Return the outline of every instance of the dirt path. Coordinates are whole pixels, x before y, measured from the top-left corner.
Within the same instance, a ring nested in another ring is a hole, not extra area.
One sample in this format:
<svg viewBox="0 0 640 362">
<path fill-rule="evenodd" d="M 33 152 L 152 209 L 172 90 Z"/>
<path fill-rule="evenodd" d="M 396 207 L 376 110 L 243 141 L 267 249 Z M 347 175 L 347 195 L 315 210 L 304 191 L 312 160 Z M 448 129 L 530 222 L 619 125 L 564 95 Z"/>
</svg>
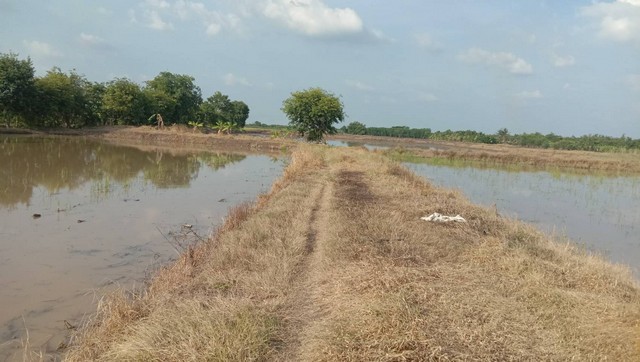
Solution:
<svg viewBox="0 0 640 362">
<path fill-rule="evenodd" d="M 283 348 L 280 353 L 274 360 L 285 361 L 300 361 L 305 360 L 305 349 L 310 345 L 310 341 L 313 337 L 313 325 L 322 319 L 323 311 L 322 300 L 318 287 L 320 278 L 322 274 L 322 263 L 325 246 L 327 229 L 331 227 L 328 220 L 331 206 L 332 192 L 332 184 L 325 178 L 320 181 L 321 186 L 317 188 L 314 195 L 315 201 L 309 217 L 304 256 L 301 260 L 291 282 L 292 293 L 284 309 L 286 316 L 287 324 Z"/>
</svg>

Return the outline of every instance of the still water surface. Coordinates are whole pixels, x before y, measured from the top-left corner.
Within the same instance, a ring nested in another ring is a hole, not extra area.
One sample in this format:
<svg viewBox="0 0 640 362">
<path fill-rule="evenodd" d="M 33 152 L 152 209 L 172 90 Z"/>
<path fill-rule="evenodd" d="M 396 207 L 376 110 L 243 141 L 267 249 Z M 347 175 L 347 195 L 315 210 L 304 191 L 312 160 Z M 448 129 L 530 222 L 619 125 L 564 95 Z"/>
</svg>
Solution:
<svg viewBox="0 0 640 362">
<path fill-rule="evenodd" d="M 438 166 L 426 164 L 405 163 L 409 168 L 418 174 L 425 177 L 437 185 L 461 190 L 472 202 L 488 206 L 495 204 L 499 212 L 505 216 L 515 217 L 533 224 L 546 231 L 561 237 L 566 236 L 590 250 L 596 251 L 609 257 L 612 261 L 629 265 L 637 276 L 640 276 L 640 177 L 581 175 L 573 175 L 564 173 L 509 171 L 468 167 Z"/>
<path fill-rule="evenodd" d="M 215 153 L 172 152 L 165 149 L 145 149 L 119 146 L 76 138 L 55 138 L 0 136 L 0 360 L 22 360 L 22 341 L 28 328 L 30 345 L 36 350 L 54 351 L 65 338 L 65 321 L 76 326 L 85 314 L 94 311 L 96 291 L 103 292 L 117 285 L 128 287 L 141 283 L 149 272 L 177 256 L 177 251 L 196 237 L 182 238 L 187 223 L 198 236 L 205 237 L 221 222 L 229 207 L 244 201 L 254 200 L 259 193 L 267 191 L 282 171 L 283 162 L 267 156 L 251 156 L 221 152 Z"/>
</svg>

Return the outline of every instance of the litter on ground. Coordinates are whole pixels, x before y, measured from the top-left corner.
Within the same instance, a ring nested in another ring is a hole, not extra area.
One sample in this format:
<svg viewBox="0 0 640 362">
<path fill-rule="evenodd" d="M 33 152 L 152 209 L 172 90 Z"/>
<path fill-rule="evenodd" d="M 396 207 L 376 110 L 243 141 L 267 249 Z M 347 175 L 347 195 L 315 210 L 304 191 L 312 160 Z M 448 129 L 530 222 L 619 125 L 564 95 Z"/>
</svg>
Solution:
<svg viewBox="0 0 640 362">
<path fill-rule="evenodd" d="M 421 217 L 421 221 L 422 220 L 433 222 L 467 222 L 464 218 L 459 215 L 453 216 L 442 215 L 438 213 L 434 213 L 428 216 Z"/>
</svg>

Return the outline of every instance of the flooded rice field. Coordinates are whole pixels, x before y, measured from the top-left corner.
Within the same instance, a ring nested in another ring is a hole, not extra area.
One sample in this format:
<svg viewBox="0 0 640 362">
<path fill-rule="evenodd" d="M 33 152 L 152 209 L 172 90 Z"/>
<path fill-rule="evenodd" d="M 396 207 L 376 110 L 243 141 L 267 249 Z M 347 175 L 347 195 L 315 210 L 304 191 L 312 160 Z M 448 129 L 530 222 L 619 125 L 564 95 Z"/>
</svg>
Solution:
<svg viewBox="0 0 640 362">
<path fill-rule="evenodd" d="M 120 146 L 78 138 L 15 136 L 0 136 L 0 361 L 22 359 L 27 333 L 30 350 L 52 352 L 61 347 L 70 328 L 81 323 L 84 317 L 95 310 L 96 298 L 119 285 L 128 288 L 143 283 L 146 276 L 173 258 L 190 243 L 206 237 L 220 224 L 229 207 L 245 201 L 254 200 L 259 193 L 266 192 L 281 172 L 285 162 L 270 157 L 227 153 L 173 151 L 165 149 L 144 149 Z"/>
<path fill-rule="evenodd" d="M 439 186 L 461 190 L 472 202 L 487 206 L 495 205 L 502 216 L 514 217 L 533 224 L 545 231 L 561 238 L 566 237 L 588 249 L 604 255 L 614 262 L 628 264 L 636 276 L 640 276 L 640 177 L 636 177 L 596 175 L 575 175 L 563 173 L 513 171 L 410 163 L 405 163 L 410 169 Z"/>
</svg>

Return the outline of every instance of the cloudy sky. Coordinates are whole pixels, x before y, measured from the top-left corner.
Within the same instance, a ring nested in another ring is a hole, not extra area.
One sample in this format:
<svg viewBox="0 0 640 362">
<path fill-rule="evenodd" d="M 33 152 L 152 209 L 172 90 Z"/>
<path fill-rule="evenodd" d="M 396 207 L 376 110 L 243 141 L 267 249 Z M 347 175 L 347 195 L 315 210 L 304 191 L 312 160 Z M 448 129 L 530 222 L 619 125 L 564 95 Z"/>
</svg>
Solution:
<svg viewBox="0 0 640 362">
<path fill-rule="evenodd" d="M 93 81 L 108 81 L 121 76 L 142 83 L 165 71 L 193 76 L 206 98 L 218 90 L 246 103 L 252 108 L 249 122 L 287 123 L 279 107 L 292 91 L 318 86 L 342 97 L 348 117 L 346 122 L 358 121 L 370 126 L 404 125 L 442 130 L 469 129 L 492 133 L 506 126 L 512 133 L 537 132 L 568 135 L 599 134 L 640 138 L 640 0 L 343 0 L 219 0 L 215 1 L 133 0 L 0 0 L 0 53 L 17 52 L 21 58 L 30 56 L 39 76 L 55 65 L 66 71 L 74 69 Z"/>
</svg>

